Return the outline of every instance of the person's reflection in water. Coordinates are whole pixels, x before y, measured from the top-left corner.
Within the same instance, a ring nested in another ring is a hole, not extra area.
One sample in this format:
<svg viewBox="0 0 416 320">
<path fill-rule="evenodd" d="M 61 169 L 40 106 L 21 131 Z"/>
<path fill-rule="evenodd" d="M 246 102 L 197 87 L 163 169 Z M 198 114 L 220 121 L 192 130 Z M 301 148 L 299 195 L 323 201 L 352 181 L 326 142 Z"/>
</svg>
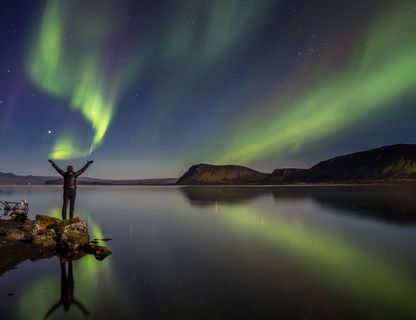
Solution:
<svg viewBox="0 0 416 320">
<path fill-rule="evenodd" d="M 61 276 L 61 296 L 60 300 L 51 307 L 45 316 L 44 319 L 48 318 L 54 311 L 62 305 L 65 312 L 68 312 L 72 304 L 75 304 L 82 312 L 86 317 L 89 313 L 88 310 L 78 301 L 74 298 L 74 281 L 73 272 L 72 261 L 67 262 L 68 266 L 68 270 L 66 270 L 66 262 L 60 262 Z"/>
</svg>

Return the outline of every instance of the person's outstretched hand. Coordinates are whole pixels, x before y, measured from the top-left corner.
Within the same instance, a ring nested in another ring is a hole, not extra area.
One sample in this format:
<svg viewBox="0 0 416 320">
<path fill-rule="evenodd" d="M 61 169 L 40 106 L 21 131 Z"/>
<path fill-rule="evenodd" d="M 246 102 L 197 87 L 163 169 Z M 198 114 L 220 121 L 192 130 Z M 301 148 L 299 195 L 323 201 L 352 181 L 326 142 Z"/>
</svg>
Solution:
<svg viewBox="0 0 416 320">
<path fill-rule="evenodd" d="M 91 164 L 95 161 L 91 160 L 90 160 L 86 163 Z"/>
</svg>

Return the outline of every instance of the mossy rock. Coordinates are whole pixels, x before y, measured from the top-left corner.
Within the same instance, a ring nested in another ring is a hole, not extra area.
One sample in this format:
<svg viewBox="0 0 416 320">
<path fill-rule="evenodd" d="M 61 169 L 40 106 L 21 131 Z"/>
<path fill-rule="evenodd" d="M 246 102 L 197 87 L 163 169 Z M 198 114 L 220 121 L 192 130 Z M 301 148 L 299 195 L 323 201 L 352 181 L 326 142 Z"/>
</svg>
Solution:
<svg viewBox="0 0 416 320">
<path fill-rule="evenodd" d="M 55 238 L 56 237 L 56 233 L 54 229 L 47 229 L 41 232 L 43 233 L 41 234 Z"/>
<path fill-rule="evenodd" d="M 68 230 L 62 234 L 61 239 L 63 241 L 68 241 L 82 245 L 89 243 L 89 238 L 88 234 L 80 233 L 72 230 Z"/>
<path fill-rule="evenodd" d="M 49 248 L 56 248 L 57 243 L 56 242 L 52 236 L 44 235 L 34 235 L 32 238 L 32 243 L 35 245 L 37 245 Z"/>
<path fill-rule="evenodd" d="M 11 214 L 11 218 L 16 221 L 23 222 L 27 219 L 27 214 L 23 212 L 19 211 L 15 211 Z"/>
<path fill-rule="evenodd" d="M 39 228 L 39 230 L 43 231 L 47 229 L 54 229 L 58 226 L 59 226 L 62 220 L 52 217 L 45 215 L 36 215 L 36 219 L 35 221 Z"/>
<path fill-rule="evenodd" d="M 35 222 L 28 219 L 24 222 L 23 229 L 23 231 L 26 233 L 31 235 L 32 236 L 37 234 L 40 232 L 40 228 L 39 224 L 35 223 Z"/>
<path fill-rule="evenodd" d="M 35 221 L 42 223 L 46 225 L 51 225 L 59 223 L 60 219 L 46 215 L 36 215 Z"/>
<path fill-rule="evenodd" d="M 89 243 L 88 227 L 86 222 L 82 221 L 78 219 L 69 220 L 70 224 L 66 225 L 61 231 L 60 238 L 61 244 L 64 249 L 74 250 L 85 245 Z"/>
<path fill-rule="evenodd" d="M 6 238 L 10 240 L 21 241 L 25 241 L 30 240 L 31 236 L 26 233 L 22 230 L 15 228 L 8 230 L 6 234 Z"/>
<path fill-rule="evenodd" d="M 56 224 L 52 226 L 58 236 L 64 233 L 65 229 L 69 226 L 80 223 L 81 221 L 84 225 L 85 223 L 85 229 L 88 234 L 88 229 L 87 224 L 78 217 L 75 217 L 75 218 L 67 220 L 65 220 L 57 219 Z"/>
</svg>

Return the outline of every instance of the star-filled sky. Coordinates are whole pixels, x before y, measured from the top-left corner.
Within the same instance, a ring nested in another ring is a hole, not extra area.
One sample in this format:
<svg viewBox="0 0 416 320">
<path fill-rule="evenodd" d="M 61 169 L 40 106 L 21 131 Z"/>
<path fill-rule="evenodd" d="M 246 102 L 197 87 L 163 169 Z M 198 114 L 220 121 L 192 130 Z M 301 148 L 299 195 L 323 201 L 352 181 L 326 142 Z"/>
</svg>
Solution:
<svg viewBox="0 0 416 320">
<path fill-rule="evenodd" d="M 55 158 L 58 164 L 79 166 L 89 159 L 96 160 L 88 175 L 105 178 L 123 178 L 178 177 L 193 163 L 240 164 L 267 172 L 279 167 L 308 167 L 321 160 L 337 155 L 390 144 L 416 142 L 416 1 L 356 1 L 212 0 L 208 1 L 52 0 L 46 1 L 0 0 L 0 171 L 21 174 L 54 175 L 47 158 Z"/>
</svg>

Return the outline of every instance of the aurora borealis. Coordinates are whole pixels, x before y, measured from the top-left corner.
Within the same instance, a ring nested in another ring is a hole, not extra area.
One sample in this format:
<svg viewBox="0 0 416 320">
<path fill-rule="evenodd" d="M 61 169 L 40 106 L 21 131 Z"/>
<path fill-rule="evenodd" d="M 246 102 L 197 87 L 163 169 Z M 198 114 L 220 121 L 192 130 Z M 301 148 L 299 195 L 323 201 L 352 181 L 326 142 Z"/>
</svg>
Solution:
<svg viewBox="0 0 416 320">
<path fill-rule="evenodd" d="M 77 165 L 87 159 L 97 160 L 91 175 L 106 178 L 177 177 L 193 163 L 242 164 L 267 172 L 279 167 L 306 167 L 331 156 L 394 143 L 414 143 L 416 64 L 416 41 L 413 34 L 416 24 L 416 5 L 414 1 L 351 1 L 342 4 L 331 1 L 251 1 L 247 0 L 213 1 L 73 1 L 55 0 L 30 2 L 9 0 L 0 2 L 2 49 L 0 63 L 0 142 L 7 150 L 0 158 L 1 171 L 10 171 L 19 174 L 51 174 L 45 161 L 50 157 Z"/>
<path fill-rule="evenodd" d="M 263 156 L 268 153 L 272 154 L 282 152 L 292 148 L 298 149 L 309 142 L 318 142 L 323 138 L 340 131 L 349 125 L 385 107 L 394 106 L 394 102 L 406 95 L 415 95 L 416 71 L 416 43 L 413 39 L 413 31 L 416 26 L 415 13 L 405 7 L 377 20 L 375 27 L 370 30 L 364 49 L 358 47 L 356 55 L 358 61 L 347 62 L 335 76 L 331 76 L 309 90 L 299 99 L 295 98 L 293 104 L 288 104 L 283 111 L 278 112 L 270 118 L 270 115 L 262 121 L 256 120 L 262 125 L 254 124 L 255 130 L 245 128 L 238 134 L 234 135 L 230 142 L 225 144 L 226 148 L 218 155 L 220 163 L 240 161 L 246 162 Z"/>
<path fill-rule="evenodd" d="M 112 16 L 112 6 L 97 11 L 90 3 L 73 3 L 62 1 L 48 1 L 39 30 L 32 40 L 27 65 L 27 71 L 31 80 L 38 86 L 47 93 L 65 98 L 73 109 L 79 110 L 85 119 L 92 127 L 92 141 L 88 149 L 79 148 L 79 141 L 83 141 L 82 137 L 74 138 L 74 129 L 57 138 L 50 156 L 55 159 L 69 159 L 83 157 L 91 154 L 102 142 L 112 119 L 117 98 L 122 83 L 123 71 L 116 58 L 104 60 L 103 55 L 111 50 L 104 50 L 105 44 L 109 37 L 113 37 L 120 32 L 121 16 L 116 14 Z M 85 12 L 91 15 L 94 11 L 94 18 L 84 16 Z M 73 21 L 77 21 L 77 25 L 73 25 Z M 76 43 L 76 48 L 72 47 Z"/>
</svg>

